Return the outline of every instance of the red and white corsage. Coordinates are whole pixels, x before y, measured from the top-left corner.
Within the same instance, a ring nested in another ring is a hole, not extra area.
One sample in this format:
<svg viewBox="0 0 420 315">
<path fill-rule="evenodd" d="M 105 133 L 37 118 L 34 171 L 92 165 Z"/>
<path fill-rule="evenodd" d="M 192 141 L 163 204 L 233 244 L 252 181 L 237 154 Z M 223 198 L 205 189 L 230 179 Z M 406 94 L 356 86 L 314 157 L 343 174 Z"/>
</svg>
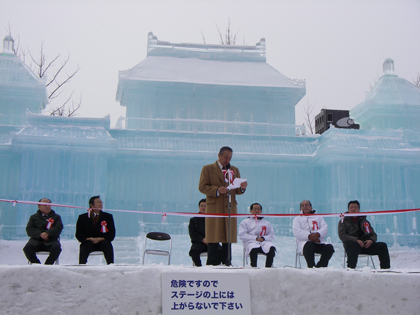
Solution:
<svg viewBox="0 0 420 315">
<path fill-rule="evenodd" d="M 108 229 L 107 227 L 107 223 L 106 221 L 102 221 L 101 224 L 101 231 L 102 233 L 106 233 L 110 231 Z"/>
</svg>

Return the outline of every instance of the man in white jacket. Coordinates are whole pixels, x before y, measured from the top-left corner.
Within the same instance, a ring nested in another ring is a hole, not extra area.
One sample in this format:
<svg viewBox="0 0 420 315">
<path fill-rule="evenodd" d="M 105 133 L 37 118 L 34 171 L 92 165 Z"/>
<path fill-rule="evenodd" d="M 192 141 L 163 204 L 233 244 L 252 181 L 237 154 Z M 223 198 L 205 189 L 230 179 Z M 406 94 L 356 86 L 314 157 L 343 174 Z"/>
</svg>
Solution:
<svg viewBox="0 0 420 315">
<path fill-rule="evenodd" d="M 270 242 L 274 240 L 275 234 L 271 224 L 260 216 L 262 212 L 262 206 L 258 203 L 253 203 L 250 207 L 250 212 L 253 216 L 242 221 L 239 227 L 239 237 L 243 242 L 244 249 L 246 257 L 250 257 L 251 265 L 253 267 L 257 267 L 257 261 L 258 253 L 263 253 L 266 257 L 266 262 L 265 267 L 272 267 L 274 257 L 276 252 L 275 246 Z"/>
<path fill-rule="evenodd" d="M 312 209 L 311 201 L 303 200 L 300 204 L 300 210 L 303 215 L 296 217 L 293 221 L 293 232 L 296 238 L 297 246 L 299 253 L 302 253 L 307 263 L 308 268 L 328 267 L 328 263 L 334 252 L 333 245 L 325 243 L 325 238 L 328 232 L 328 227 L 322 216 L 310 216 L 316 211 Z M 321 254 L 321 257 L 317 264 L 315 264 L 315 253 Z"/>
</svg>

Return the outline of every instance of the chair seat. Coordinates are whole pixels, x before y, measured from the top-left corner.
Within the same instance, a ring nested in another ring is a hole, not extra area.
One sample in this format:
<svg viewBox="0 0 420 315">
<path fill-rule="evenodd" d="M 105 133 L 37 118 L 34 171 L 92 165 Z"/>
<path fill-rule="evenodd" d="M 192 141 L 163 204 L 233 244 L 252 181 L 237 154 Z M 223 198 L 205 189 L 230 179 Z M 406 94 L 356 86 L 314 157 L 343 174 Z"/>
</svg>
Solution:
<svg viewBox="0 0 420 315">
<path fill-rule="evenodd" d="M 159 255 L 166 256 L 170 254 L 169 251 L 159 250 L 153 250 L 149 249 L 144 251 L 146 252 L 144 253 L 154 255 Z"/>
<path fill-rule="evenodd" d="M 246 267 L 244 266 L 248 265 L 248 257 L 245 256 L 245 247 L 243 250 L 243 267 Z M 266 256 L 266 255 L 262 253 L 259 253 L 256 255 L 261 256 Z"/>
<path fill-rule="evenodd" d="M 168 257 L 168 265 L 170 265 L 171 254 L 172 246 L 172 239 L 170 235 L 166 233 L 162 232 L 150 232 L 145 235 L 144 244 L 144 249 L 142 259 L 142 265 L 144 265 L 145 257 L 147 255 L 169 256 Z M 157 241 L 154 243 L 161 243 L 167 241 L 169 241 L 169 246 L 168 250 L 149 248 L 147 248 L 147 243 L 155 241 Z"/>
<path fill-rule="evenodd" d="M 298 251 L 297 247 L 296 249 L 295 264 L 295 268 L 297 268 L 297 263 L 299 263 L 299 269 L 301 269 L 301 266 L 300 257 L 304 257 L 304 255 Z M 321 254 L 317 253 L 315 253 L 315 258 L 321 256 Z"/>
<path fill-rule="evenodd" d="M 35 253 L 38 255 L 42 255 L 49 256 L 50 254 L 50 252 L 46 251 L 39 251 Z M 59 258 L 57 258 L 55 262 L 54 263 L 54 264 L 59 265 Z M 28 260 L 28 264 L 32 264 L 29 262 Z"/>
<path fill-rule="evenodd" d="M 200 259 L 206 257 L 208 257 L 208 252 L 204 252 L 200 253 Z M 195 266 L 195 264 L 193 261 L 192 266 Z"/>
<path fill-rule="evenodd" d="M 367 261 L 366 266 L 369 266 L 369 257 L 372 264 L 374 270 L 375 269 L 376 269 L 373 259 L 373 255 L 363 254 L 359 254 L 358 257 L 366 258 Z M 345 250 L 344 251 L 344 257 L 343 268 L 346 269 L 346 262 L 347 254 Z"/>
</svg>

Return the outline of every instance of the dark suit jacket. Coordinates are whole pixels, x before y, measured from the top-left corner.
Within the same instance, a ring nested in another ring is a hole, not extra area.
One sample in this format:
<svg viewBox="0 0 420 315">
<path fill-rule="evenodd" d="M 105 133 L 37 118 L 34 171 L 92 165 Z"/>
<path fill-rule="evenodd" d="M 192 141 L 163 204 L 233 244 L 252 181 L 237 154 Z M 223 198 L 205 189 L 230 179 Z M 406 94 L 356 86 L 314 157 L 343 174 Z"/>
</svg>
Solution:
<svg viewBox="0 0 420 315">
<path fill-rule="evenodd" d="M 93 220 L 93 212 L 90 218 L 88 217 L 88 213 L 86 213 L 79 215 L 76 226 L 76 237 L 81 243 L 85 242 L 87 238 L 92 237 L 102 237 L 109 241 L 113 241 L 115 237 L 115 227 L 113 217 L 110 213 L 105 213 L 107 212 L 100 211 L 99 219 L 97 224 L 95 227 Z M 107 225 L 108 232 L 102 234 L 101 228 L 101 224 L 104 220 Z"/>
<path fill-rule="evenodd" d="M 35 246 L 39 246 L 42 242 L 43 243 L 48 246 L 53 244 L 54 242 L 58 241 L 59 236 L 63 228 L 61 217 L 52 210 L 46 217 L 43 216 L 40 210 L 39 210 L 30 217 L 26 227 L 27 234 L 30 238 L 29 243 Z M 39 235 L 43 232 L 48 233 L 49 237 L 48 241 L 44 241 Z M 46 228 L 48 223 L 47 220 L 51 217 L 54 221 L 51 228 L 47 230 Z"/>
<path fill-rule="evenodd" d="M 192 243 L 191 250 L 199 251 L 203 252 L 207 251 L 207 245 L 203 243 L 203 239 L 205 238 L 205 217 L 194 217 L 190 219 L 189 226 L 189 233 L 191 240 Z"/>
</svg>

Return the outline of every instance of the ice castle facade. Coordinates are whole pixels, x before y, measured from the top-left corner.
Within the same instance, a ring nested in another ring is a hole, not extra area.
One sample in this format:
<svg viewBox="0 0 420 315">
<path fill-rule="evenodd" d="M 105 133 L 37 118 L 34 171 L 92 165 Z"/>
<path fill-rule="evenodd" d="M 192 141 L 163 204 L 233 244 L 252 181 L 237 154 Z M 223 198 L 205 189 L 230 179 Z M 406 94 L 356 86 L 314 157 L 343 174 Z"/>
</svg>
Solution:
<svg viewBox="0 0 420 315">
<path fill-rule="evenodd" d="M 394 62 L 386 61 L 384 74 L 362 103 L 353 108 L 351 115 L 361 126 L 360 130 L 331 128 L 322 135 L 306 135 L 303 126 L 295 126 L 295 106 L 306 93 L 305 81 L 291 80 L 266 63 L 266 48 L 264 38 L 254 46 L 233 46 L 198 44 L 177 44 L 161 41 L 149 32 L 147 57 L 132 69 L 120 71 L 116 98 L 126 109 L 126 117 L 120 119 L 115 128 L 110 128 L 110 119 L 40 116 L 40 110 L 46 106 L 45 87 L 10 50 L 4 48 L 0 58 L 0 198 L 35 201 L 46 196 L 56 203 L 85 207 L 91 195 L 101 195 L 107 209 L 161 212 L 197 212 L 197 201 L 203 197 L 197 189 L 201 166 L 214 162 L 220 147 L 227 145 L 234 149 L 232 164 L 238 167 L 249 185 L 246 193 L 238 198 L 239 213 L 248 213 L 248 206 L 253 202 L 261 202 L 264 213 L 298 213 L 300 200 L 309 199 L 319 213 L 345 213 L 348 200 L 359 199 L 364 211 L 411 209 L 420 206 L 420 89 L 392 72 Z M 370 218 L 377 231 L 390 242 L 397 240 L 400 244 L 420 246 L 416 221 L 419 217 L 417 211 L 399 215 L 374 216 Z M 25 236 L 24 227 L 35 206 L 20 204 L 0 203 L 1 238 Z M 136 236 L 144 229 L 153 226 L 162 228 L 162 215 L 114 212 L 118 236 Z M 83 209 L 59 208 L 65 225 L 64 234 L 72 238 L 76 219 Z M 272 218 L 279 235 L 291 236 L 291 218 Z M 163 224 L 185 233 L 187 217 L 168 216 Z M 331 218 L 329 237 L 338 240 L 336 226 L 339 218 Z"/>
</svg>

